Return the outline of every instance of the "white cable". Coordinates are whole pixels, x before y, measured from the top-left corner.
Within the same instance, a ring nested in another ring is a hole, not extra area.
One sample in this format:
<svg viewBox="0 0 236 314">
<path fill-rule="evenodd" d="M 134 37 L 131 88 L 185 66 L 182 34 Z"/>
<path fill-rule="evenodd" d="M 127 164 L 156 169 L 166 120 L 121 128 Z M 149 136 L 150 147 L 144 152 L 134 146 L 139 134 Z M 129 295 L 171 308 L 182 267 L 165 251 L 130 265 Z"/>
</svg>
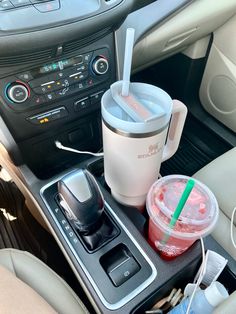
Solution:
<svg viewBox="0 0 236 314">
<path fill-rule="evenodd" d="M 203 239 L 201 237 L 200 239 L 201 243 L 202 255 L 202 259 L 201 270 L 196 284 L 192 294 L 190 298 L 190 299 L 186 313 L 187 314 L 189 314 L 192 303 L 197 290 L 203 278 L 203 275 L 205 271 L 206 263 L 205 251 Z"/>
<path fill-rule="evenodd" d="M 75 153 L 82 154 L 87 154 L 98 157 L 104 156 L 104 153 L 95 153 L 86 151 L 82 151 L 78 150 L 68 147 L 65 146 L 60 143 L 62 142 L 56 141 L 55 140 L 55 144 L 57 148 L 63 150 Z"/>
<path fill-rule="evenodd" d="M 233 210 L 231 218 L 230 233 L 232 243 L 235 249 L 236 249 L 236 244 L 234 240 L 233 232 L 234 222 L 234 218 L 236 210 L 236 206 Z"/>
</svg>

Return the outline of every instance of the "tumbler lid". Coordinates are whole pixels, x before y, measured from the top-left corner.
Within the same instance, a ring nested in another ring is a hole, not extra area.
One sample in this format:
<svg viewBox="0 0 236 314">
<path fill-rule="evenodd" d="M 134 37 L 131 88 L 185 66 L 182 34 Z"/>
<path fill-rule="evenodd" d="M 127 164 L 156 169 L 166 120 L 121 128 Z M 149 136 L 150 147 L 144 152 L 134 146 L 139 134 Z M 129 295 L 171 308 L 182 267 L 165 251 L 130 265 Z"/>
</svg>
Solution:
<svg viewBox="0 0 236 314">
<path fill-rule="evenodd" d="M 138 83 L 130 83 L 130 92 L 128 96 L 121 96 L 122 81 L 112 84 L 110 89 L 106 91 L 102 98 L 102 116 L 104 120 L 109 126 L 127 133 L 144 133 L 155 132 L 166 127 L 169 122 L 172 110 L 173 104 L 172 100 L 166 92 L 159 88 L 150 84 Z"/>
</svg>

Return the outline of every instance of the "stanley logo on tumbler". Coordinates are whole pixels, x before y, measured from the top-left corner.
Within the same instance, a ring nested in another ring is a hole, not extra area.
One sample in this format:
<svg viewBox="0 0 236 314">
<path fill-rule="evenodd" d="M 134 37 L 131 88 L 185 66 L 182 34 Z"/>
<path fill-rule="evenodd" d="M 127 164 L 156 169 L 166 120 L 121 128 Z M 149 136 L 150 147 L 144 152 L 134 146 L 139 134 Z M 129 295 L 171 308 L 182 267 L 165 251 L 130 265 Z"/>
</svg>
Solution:
<svg viewBox="0 0 236 314">
<path fill-rule="evenodd" d="M 148 148 L 148 152 L 144 154 L 137 155 L 138 159 L 144 159 L 152 156 L 157 154 L 158 153 L 162 150 L 162 147 L 159 147 L 159 143 L 155 143 L 157 144 L 150 145 Z"/>
</svg>

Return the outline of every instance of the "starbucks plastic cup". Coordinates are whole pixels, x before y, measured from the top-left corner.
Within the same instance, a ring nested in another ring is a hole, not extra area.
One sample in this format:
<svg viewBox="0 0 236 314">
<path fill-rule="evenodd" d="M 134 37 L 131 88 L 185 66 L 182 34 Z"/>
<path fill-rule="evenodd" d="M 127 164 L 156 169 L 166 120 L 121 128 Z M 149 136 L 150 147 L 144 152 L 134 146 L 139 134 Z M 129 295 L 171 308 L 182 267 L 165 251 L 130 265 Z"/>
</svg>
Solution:
<svg viewBox="0 0 236 314">
<path fill-rule="evenodd" d="M 195 185 L 173 229 L 169 225 L 172 216 L 177 206 L 187 183 L 190 177 L 179 175 L 170 175 L 160 179 L 153 184 L 149 191 L 146 204 L 149 217 L 149 226 L 148 235 L 149 241 L 153 248 L 158 251 L 163 258 L 168 259 L 173 259 L 184 252 L 197 240 L 202 237 L 204 237 L 211 233 L 217 221 L 219 213 L 218 203 L 214 195 L 206 185 L 195 179 Z"/>
</svg>

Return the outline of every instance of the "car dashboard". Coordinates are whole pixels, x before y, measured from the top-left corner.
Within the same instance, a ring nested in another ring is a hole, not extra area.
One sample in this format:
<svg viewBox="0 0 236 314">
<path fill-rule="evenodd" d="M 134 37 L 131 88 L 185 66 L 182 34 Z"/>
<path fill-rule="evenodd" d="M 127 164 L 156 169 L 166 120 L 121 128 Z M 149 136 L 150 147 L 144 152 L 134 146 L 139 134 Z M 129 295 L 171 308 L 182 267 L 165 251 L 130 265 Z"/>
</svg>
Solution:
<svg viewBox="0 0 236 314">
<path fill-rule="evenodd" d="M 126 18 L 129 13 L 151 2 L 150 1 L 116 0 L 107 1 L 91 0 L 85 2 L 81 0 L 56 0 L 50 1 L 28 0 L 26 1 L 2 1 L 0 9 L 0 35 L 1 39 L 0 62 L 0 83 L 1 91 L 0 95 L 2 123 L 8 128 L 10 134 L 4 133 L 1 140 L 16 165 L 26 164 L 38 178 L 45 179 L 72 165 L 81 158 L 58 150 L 55 146 L 56 139 L 65 145 L 84 150 L 97 151 L 102 148 L 100 126 L 100 100 L 102 95 L 119 76 L 118 47 L 124 47 L 124 36 L 117 42 L 115 32 Z M 188 1 L 176 1 L 175 6 L 165 9 L 164 18 Z M 156 1 L 158 10 L 159 1 Z"/>
</svg>

